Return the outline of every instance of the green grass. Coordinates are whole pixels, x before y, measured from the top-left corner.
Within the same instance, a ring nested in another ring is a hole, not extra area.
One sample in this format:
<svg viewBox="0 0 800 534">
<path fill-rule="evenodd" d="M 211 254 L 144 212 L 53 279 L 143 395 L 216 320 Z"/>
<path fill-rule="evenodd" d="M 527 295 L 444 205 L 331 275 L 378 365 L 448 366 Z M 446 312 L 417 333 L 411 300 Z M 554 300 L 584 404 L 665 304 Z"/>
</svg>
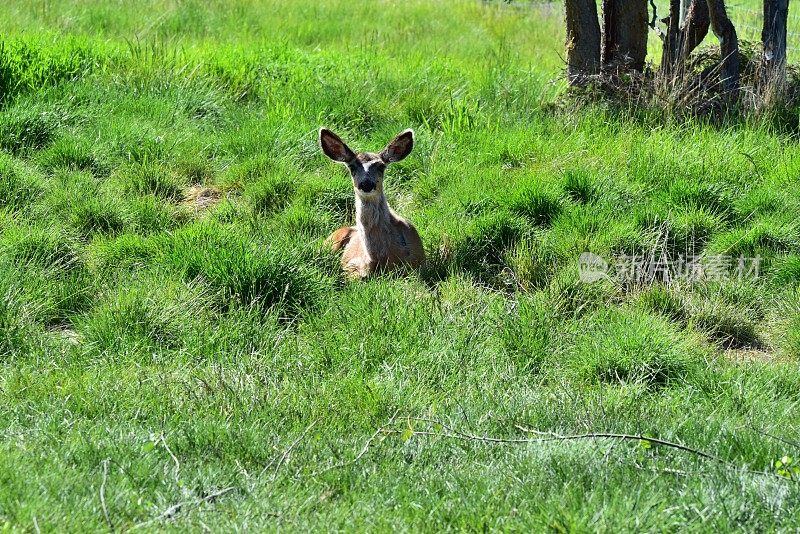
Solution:
<svg viewBox="0 0 800 534">
<path fill-rule="evenodd" d="M 268 1 L 10 2 L 0 8 L 0 429 L 0 531 L 47 531 L 158 530 L 274 530 L 771 531 L 800 529 L 800 475 L 775 463 L 786 455 L 799 462 L 798 409 L 800 402 L 800 149 L 796 140 L 764 121 L 715 126 L 588 106 L 577 112 L 552 106 L 559 92 L 563 32 L 559 5 L 506 6 L 501 2 Z M 346 283 L 322 240 L 339 226 L 353 223 L 351 180 L 316 147 L 316 131 L 325 124 L 360 149 L 377 150 L 404 128 L 416 129 L 416 150 L 386 174 L 389 204 L 418 226 L 429 261 L 419 273 Z M 663 283 L 580 282 L 576 266 L 585 250 L 604 256 L 661 252 L 669 256 L 760 255 L 759 278 Z M 643 441 L 590 440 L 499 443 L 447 437 L 445 427 L 413 418 L 433 418 L 468 434 L 513 439 L 538 436 L 521 428 L 561 434 L 628 433 L 679 442 L 720 458 L 720 462 Z"/>
</svg>

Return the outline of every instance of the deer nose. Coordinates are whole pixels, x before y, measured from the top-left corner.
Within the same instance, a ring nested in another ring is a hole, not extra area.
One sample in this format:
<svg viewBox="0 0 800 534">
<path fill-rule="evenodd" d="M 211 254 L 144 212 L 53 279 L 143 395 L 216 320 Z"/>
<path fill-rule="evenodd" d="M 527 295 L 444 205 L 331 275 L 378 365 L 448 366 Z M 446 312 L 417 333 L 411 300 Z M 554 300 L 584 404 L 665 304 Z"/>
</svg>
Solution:
<svg viewBox="0 0 800 534">
<path fill-rule="evenodd" d="M 375 183 L 371 181 L 367 180 L 360 183 L 359 184 L 359 189 L 365 192 L 370 192 L 374 190 L 375 188 Z"/>
</svg>

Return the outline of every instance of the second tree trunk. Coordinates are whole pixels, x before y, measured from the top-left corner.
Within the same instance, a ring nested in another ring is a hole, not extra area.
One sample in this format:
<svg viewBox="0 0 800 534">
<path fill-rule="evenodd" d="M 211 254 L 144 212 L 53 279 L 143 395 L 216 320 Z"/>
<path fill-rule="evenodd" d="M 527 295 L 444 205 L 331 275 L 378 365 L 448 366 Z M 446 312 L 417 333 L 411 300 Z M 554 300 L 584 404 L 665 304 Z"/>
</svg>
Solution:
<svg viewBox="0 0 800 534">
<path fill-rule="evenodd" d="M 602 54 L 601 60 L 605 70 L 611 71 L 628 70 L 643 71 L 647 52 L 648 18 L 647 0 L 603 0 L 603 21 Z"/>
</svg>

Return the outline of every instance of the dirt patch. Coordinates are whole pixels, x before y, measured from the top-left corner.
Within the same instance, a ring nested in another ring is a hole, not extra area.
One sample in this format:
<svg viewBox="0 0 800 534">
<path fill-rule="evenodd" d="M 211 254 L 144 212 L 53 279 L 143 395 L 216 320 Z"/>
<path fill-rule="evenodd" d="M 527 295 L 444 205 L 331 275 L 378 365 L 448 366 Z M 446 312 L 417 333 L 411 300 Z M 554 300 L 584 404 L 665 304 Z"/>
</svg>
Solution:
<svg viewBox="0 0 800 534">
<path fill-rule="evenodd" d="M 78 345 L 81 343 L 79 334 L 75 331 L 67 326 L 55 326 L 50 329 L 50 331 L 53 335 L 71 345 Z"/>
<path fill-rule="evenodd" d="M 190 187 L 184 191 L 183 196 L 182 206 L 197 212 L 208 210 L 223 200 L 224 196 L 222 191 L 212 186 L 206 186 L 196 185 Z"/>
<path fill-rule="evenodd" d="M 724 355 L 729 359 L 737 363 L 750 363 L 754 362 L 767 363 L 776 363 L 781 359 L 778 353 L 770 350 L 751 348 L 747 348 L 735 349 L 729 349 L 724 351 Z"/>
</svg>

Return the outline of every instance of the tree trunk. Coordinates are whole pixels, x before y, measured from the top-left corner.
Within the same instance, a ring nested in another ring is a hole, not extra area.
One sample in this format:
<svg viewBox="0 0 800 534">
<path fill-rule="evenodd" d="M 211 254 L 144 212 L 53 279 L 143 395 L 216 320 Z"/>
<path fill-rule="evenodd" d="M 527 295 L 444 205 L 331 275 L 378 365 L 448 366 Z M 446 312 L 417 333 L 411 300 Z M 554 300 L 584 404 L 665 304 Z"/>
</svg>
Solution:
<svg viewBox="0 0 800 534">
<path fill-rule="evenodd" d="M 780 98 L 785 88 L 786 80 L 786 56 L 787 36 L 788 0 L 764 0 L 764 20 L 762 32 L 763 53 L 762 60 L 762 75 L 763 93 L 766 101 L 771 101 L 775 98 Z"/>
<path fill-rule="evenodd" d="M 726 12 L 724 0 L 708 0 L 708 9 L 711 28 L 713 32 L 720 41 L 720 49 L 721 59 L 720 72 L 721 82 L 724 90 L 733 100 L 738 97 L 739 84 L 740 80 L 738 39 L 736 31 Z"/>
<path fill-rule="evenodd" d="M 682 29 L 682 35 L 681 54 L 684 61 L 697 46 L 701 43 L 708 33 L 710 24 L 708 5 L 705 0 L 692 0 L 687 13 L 685 19 Z"/>
<path fill-rule="evenodd" d="M 662 74 L 668 77 L 683 76 L 685 63 L 691 53 L 703 40 L 708 32 L 710 24 L 707 0 L 692 0 L 683 19 L 683 23 L 677 28 L 673 25 L 677 17 L 674 15 L 676 9 L 683 10 L 684 0 L 672 0 L 670 7 L 670 14 L 668 19 L 669 27 L 667 35 L 664 40 L 661 70 Z M 674 5 L 679 1 L 681 6 Z"/>
<path fill-rule="evenodd" d="M 682 39 L 680 21 L 682 17 L 682 9 L 685 0 L 670 0 L 669 10 L 669 14 L 666 20 L 668 26 L 666 34 L 664 37 L 662 47 L 662 60 L 660 70 L 663 75 L 668 79 L 673 77 L 677 73 L 680 60 L 679 55 L 679 51 Z"/>
<path fill-rule="evenodd" d="M 647 50 L 648 20 L 647 0 L 603 0 L 603 17 L 602 54 L 601 61 L 605 69 L 613 71 L 622 70 L 629 70 L 643 71 Z"/>
<path fill-rule="evenodd" d="M 601 37 L 596 4 L 594 0 L 566 0 L 566 47 L 568 80 L 571 85 L 578 85 L 586 81 L 586 77 L 598 73 L 600 69 L 600 49 Z"/>
<path fill-rule="evenodd" d="M 686 19 L 690 5 L 689 0 L 679 0 L 680 4 L 680 24 L 683 25 Z"/>
</svg>

